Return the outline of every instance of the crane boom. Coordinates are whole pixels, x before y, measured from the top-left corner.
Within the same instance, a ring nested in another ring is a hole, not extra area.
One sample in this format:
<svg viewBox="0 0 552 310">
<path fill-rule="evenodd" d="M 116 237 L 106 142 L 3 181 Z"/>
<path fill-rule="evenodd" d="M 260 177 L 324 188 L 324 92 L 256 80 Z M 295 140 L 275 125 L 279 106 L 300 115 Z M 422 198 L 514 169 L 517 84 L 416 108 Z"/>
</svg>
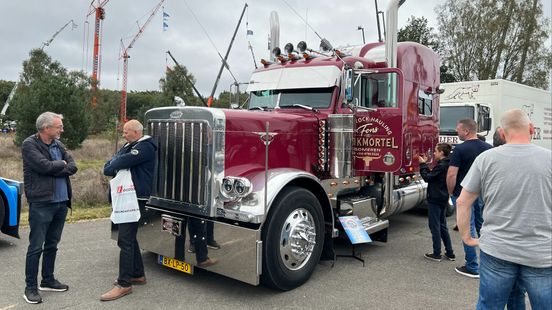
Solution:
<svg viewBox="0 0 552 310">
<path fill-rule="evenodd" d="M 127 84 L 128 64 L 128 60 L 130 57 L 128 54 L 128 50 L 133 47 L 134 44 L 144 31 L 147 26 L 152 19 L 163 4 L 164 0 L 161 0 L 154 8 L 145 23 L 141 27 L 140 25 L 138 31 L 125 49 L 124 45 L 121 57 L 123 60 L 123 78 L 121 95 L 120 112 L 119 119 L 121 124 L 127 121 L 126 115 L 127 93 Z"/>
<path fill-rule="evenodd" d="M 70 23 L 71 25 L 71 29 L 73 29 L 77 27 L 77 23 L 76 25 L 72 19 L 68 21 L 68 22 L 55 32 L 51 38 L 42 44 L 41 49 L 43 49 L 51 44 L 51 43 L 59 33 L 61 33 Z"/>
<path fill-rule="evenodd" d="M 96 0 L 97 4 L 98 5 L 94 5 L 95 0 L 91 0 L 90 9 L 86 17 L 95 14 L 94 41 L 93 51 L 92 74 L 91 89 L 93 93 L 92 101 L 92 105 L 94 108 L 97 104 L 96 92 L 98 88 L 99 82 L 99 74 L 101 66 L 100 56 L 101 34 L 101 25 L 102 21 L 105 17 L 105 11 L 104 7 L 109 0 Z"/>
<path fill-rule="evenodd" d="M 70 24 L 71 24 L 71 28 L 72 30 L 76 28 L 77 24 L 71 19 L 54 33 L 51 38 L 44 42 L 43 42 L 41 47 L 39 48 L 42 50 L 50 45 L 57 36 L 59 34 Z M 19 83 L 17 80 L 16 82 L 10 93 L 3 106 L 1 112 L 0 110 L 0 115 L 5 115 L 10 103 L 14 96 L 18 87 Z"/>
</svg>

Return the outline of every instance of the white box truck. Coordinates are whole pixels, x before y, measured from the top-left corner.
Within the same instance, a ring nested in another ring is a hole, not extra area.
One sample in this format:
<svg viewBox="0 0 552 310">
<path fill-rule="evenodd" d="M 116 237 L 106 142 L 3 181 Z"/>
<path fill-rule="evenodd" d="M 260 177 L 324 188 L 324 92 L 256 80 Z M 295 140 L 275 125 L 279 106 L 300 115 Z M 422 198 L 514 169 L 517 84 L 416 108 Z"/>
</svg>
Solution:
<svg viewBox="0 0 552 310">
<path fill-rule="evenodd" d="M 523 109 L 528 115 L 535 127 L 532 143 L 552 150 L 552 96 L 550 91 L 540 89 L 501 79 L 494 80 L 471 81 L 441 84 L 441 88 L 445 90 L 440 99 L 440 134 L 439 141 L 454 144 L 461 143 L 455 130 L 458 119 L 471 118 L 477 122 L 479 134 L 486 137 L 486 142 L 493 144 L 493 136 L 496 128 L 500 126 L 500 119 L 505 111 L 515 108 Z"/>
</svg>

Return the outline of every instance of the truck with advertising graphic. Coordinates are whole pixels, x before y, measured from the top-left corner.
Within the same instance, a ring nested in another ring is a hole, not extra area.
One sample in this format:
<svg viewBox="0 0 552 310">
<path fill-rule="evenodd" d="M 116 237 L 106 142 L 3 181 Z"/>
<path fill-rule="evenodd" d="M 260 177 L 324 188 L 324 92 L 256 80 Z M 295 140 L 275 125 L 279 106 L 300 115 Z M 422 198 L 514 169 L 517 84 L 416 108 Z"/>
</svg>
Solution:
<svg viewBox="0 0 552 310">
<path fill-rule="evenodd" d="M 305 42 L 300 42 L 297 51 L 288 43 L 285 54 L 276 53 L 274 62 L 263 61 L 263 66 L 253 72 L 248 88 L 250 99 L 245 109 L 224 109 L 184 106 L 153 108 L 145 114 L 145 126 L 158 145 L 153 191 L 141 220 L 138 237 L 141 248 L 159 255 L 160 264 L 189 273 L 200 266 L 189 243 L 198 233 L 189 231 L 199 220 L 220 245 L 207 254 L 218 262 L 205 269 L 254 285 L 262 284 L 281 290 L 291 290 L 307 281 L 320 260 L 335 259 L 333 239 L 343 233 L 338 219 L 342 216 L 357 216 L 372 240 L 386 241 L 390 216 L 414 208 L 425 201 L 426 185 L 419 176 L 418 155 L 424 153 L 431 158 L 438 138 L 440 80 L 438 55 L 429 48 L 413 42 L 396 43 L 396 19 L 399 0 L 390 3 L 386 43 L 371 43 L 352 49 L 347 53 L 333 48 L 323 39 L 327 52 L 317 53 L 307 48 Z"/>
<path fill-rule="evenodd" d="M 0 232 L 13 237 L 19 238 L 19 226 L 21 207 L 21 197 L 23 190 L 22 183 L 17 181 L 3 178 L 0 178 Z"/>
<path fill-rule="evenodd" d="M 440 133 L 439 140 L 446 143 L 457 144 L 462 142 L 458 138 L 455 128 L 458 120 L 466 118 L 474 119 L 478 125 L 478 133 L 486 138 L 486 142 L 493 144 L 493 136 L 496 128 L 500 126 L 500 118 L 505 111 L 515 108 L 519 108 L 526 112 L 535 128 L 532 143 L 550 149 L 552 148 L 552 93 L 548 91 L 501 79 L 496 80 L 472 81 L 449 83 L 442 83 L 441 88 L 445 91 L 441 96 L 440 119 Z"/>
</svg>

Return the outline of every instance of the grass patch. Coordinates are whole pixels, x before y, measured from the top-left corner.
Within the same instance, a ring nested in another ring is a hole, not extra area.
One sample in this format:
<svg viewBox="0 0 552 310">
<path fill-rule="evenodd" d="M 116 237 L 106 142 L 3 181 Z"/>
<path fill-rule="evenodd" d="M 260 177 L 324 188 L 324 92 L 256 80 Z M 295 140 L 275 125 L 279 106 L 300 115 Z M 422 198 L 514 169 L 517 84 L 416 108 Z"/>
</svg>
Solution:
<svg viewBox="0 0 552 310">
<path fill-rule="evenodd" d="M 99 160 L 77 160 L 76 163 L 79 170 L 80 171 L 86 170 L 89 169 L 93 169 L 103 171 L 103 167 L 106 161 L 106 160 L 101 159 Z"/>
<path fill-rule="evenodd" d="M 106 204 L 107 205 L 84 206 L 86 205 L 73 204 L 72 207 L 73 211 L 68 211 L 66 222 L 71 223 L 86 220 L 96 219 L 103 218 L 108 218 L 111 214 L 111 206 Z M 28 208 L 26 207 L 21 210 L 20 226 L 28 226 Z"/>
</svg>

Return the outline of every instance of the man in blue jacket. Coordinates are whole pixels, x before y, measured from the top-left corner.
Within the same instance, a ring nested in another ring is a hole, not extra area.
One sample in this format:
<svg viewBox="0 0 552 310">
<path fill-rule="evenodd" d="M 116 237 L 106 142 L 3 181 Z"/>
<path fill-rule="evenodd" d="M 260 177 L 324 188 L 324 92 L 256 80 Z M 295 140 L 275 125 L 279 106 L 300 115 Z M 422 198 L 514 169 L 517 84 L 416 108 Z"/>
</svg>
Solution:
<svg viewBox="0 0 552 310">
<path fill-rule="evenodd" d="M 30 228 L 29 245 L 26 257 L 25 270 L 25 276 L 26 286 L 24 296 L 25 301 L 32 304 L 42 303 L 42 299 L 37 289 L 38 284 L 37 280 L 40 258 L 42 254 L 42 280 L 38 289 L 42 291 L 55 291 L 60 292 L 67 291 L 69 287 L 54 278 L 54 269 L 58 243 L 61 238 L 68 207 L 70 207 L 72 194 L 69 176 L 78 172 L 75 162 L 59 139 L 63 129 L 62 115 L 51 112 L 43 112 L 36 120 L 37 133 L 25 139 L 22 144 L 22 152 L 25 194 L 29 205 L 29 224 Z"/>
<path fill-rule="evenodd" d="M 151 137 L 143 134 L 143 126 L 138 120 L 131 120 L 126 122 L 123 128 L 123 137 L 127 142 L 104 166 L 104 174 L 107 176 L 115 176 L 119 170 L 126 169 L 130 169 L 141 212 L 143 212 L 146 202 L 151 194 L 155 161 L 155 154 L 157 147 Z M 146 282 L 143 263 L 139 245 L 136 238 L 138 226 L 138 222 L 118 224 L 118 245 L 120 249 L 119 266 L 119 274 L 116 285 L 109 291 L 99 297 L 101 301 L 107 301 L 114 300 L 132 293 L 132 284 L 145 284 Z"/>
</svg>

